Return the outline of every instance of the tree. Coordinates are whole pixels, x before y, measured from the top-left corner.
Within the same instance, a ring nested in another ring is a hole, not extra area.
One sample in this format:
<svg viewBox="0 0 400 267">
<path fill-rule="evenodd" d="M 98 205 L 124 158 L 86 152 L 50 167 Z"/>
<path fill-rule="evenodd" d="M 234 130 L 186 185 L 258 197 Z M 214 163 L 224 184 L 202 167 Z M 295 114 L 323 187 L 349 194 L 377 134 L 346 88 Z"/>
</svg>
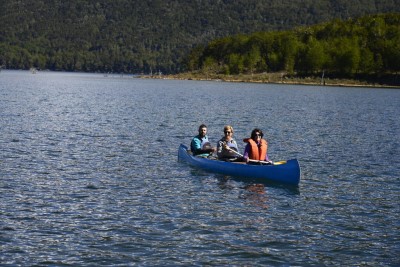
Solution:
<svg viewBox="0 0 400 267">
<path fill-rule="evenodd" d="M 186 61 L 186 66 L 189 71 L 193 71 L 199 69 L 200 65 L 200 60 L 201 56 L 204 52 L 204 46 L 196 46 L 198 47 L 194 48 L 184 61 L 185 63 Z"/>
<path fill-rule="evenodd" d="M 229 55 L 228 65 L 229 73 L 232 74 L 239 74 L 243 72 L 244 66 L 244 58 L 239 54 L 235 53 Z"/>
<path fill-rule="evenodd" d="M 322 44 L 318 41 L 312 38 L 301 50 L 299 57 L 298 64 L 296 64 L 299 71 L 306 73 L 314 73 L 323 70 L 325 66 L 326 62 L 326 58 L 324 48 Z"/>
<path fill-rule="evenodd" d="M 262 60 L 260 50 L 256 45 L 253 45 L 251 49 L 248 53 L 245 54 L 244 61 L 245 67 L 249 70 L 252 75 L 256 68 L 256 67 Z"/>
<path fill-rule="evenodd" d="M 391 71 L 395 72 L 399 72 L 400 70 L 400 38 L 395 38 L 397 39 L 387 40 L 385 41 L 384 50 L 382 54 L 383 58 L 382 58 L 385 69 Z"/>
<path fill-rule="evenodd" d="M 330 51 L 330 58 L 331 56 L 330 65 L 330 71 L 335 72 L 340 75 L 347 76 L 351 75 L 355 73 L 359 70 L 360 56 L 360 49 L 357 42 L 357 38 L 349 39 L 351 38 L 337 38 L 331 47 Z"/>
<path fill-rule="evenodd" d="M 281 49 L 283 67 L 282 67 L 286 72 L 291 73 L 294 71 L 295 59 L 297 55 L 299 47 L 299 41 L 298 41 L 296 36 L 291 32 L 285 32 L 281 38 L 281 46 L 280 51 Z"/>
<path fill-rule="evenodd" d="M 204 60 L 202 68 L 203 74 L 204 72 L 207 76 L 207 80 L 208 79 L 208 75 L 212 73 L 215 73 L 218 67 L 218 65 L 216 61 L 211 57 L 208 57 Z"/>
<path fill-rule="evenodd" d="M 374 60 L 374 56 L 372 52 L 367 48 L 365 48 L 360 50 L 360 56 L 359 69 L 360 73 L 370 74 L 374 69 L 374 64 L 375 64 Z"/>
</svg>

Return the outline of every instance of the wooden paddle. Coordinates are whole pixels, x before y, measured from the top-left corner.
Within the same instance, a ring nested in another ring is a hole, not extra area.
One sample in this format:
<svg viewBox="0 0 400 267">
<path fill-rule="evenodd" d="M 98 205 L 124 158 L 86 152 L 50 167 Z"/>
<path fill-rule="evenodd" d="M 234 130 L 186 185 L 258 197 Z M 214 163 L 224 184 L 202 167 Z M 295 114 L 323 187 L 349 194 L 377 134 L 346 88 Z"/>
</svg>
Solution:
<svg viewBox="0 0 400 267">
<path fill-rule="evenodd" d="M 286 161 L 282 161 L 275 163 L 271 161 L 265 161 L 249 159 L 249 162 L 261 163 L 266 164 L 278 165 L 286 163 Z M 239 156 L 243 158 L 244 156 L 238 152 L 228 147 L 227 149 L 231 151 Z"/>
</svg>

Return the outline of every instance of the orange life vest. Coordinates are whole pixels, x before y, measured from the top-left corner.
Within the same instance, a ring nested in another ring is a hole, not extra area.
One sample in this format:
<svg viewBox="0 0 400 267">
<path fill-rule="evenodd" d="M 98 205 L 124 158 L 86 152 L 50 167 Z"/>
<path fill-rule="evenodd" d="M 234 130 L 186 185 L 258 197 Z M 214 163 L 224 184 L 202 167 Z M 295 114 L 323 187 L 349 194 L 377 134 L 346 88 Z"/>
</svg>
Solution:
<svg viewBox="0 0 400 267">
<path fill-rule="evenodd" d="M 261 139 L 259 147 L 257 144 L 253 139 L 249 138 L 245 139 L 243 141 L 250 144 L 249 158 L 255 160 L 265 160 L 266 158 L 267 153 L 268 145 L 267 141 L 265 139 Z"/>
</svg>

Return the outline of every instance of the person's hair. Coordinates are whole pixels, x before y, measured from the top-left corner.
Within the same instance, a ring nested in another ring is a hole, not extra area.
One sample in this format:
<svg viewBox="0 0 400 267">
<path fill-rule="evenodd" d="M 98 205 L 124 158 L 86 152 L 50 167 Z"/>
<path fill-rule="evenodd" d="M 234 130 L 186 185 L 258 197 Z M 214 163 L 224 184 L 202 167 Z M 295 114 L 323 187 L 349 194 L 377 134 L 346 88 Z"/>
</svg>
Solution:
<svg viewBox="0 0 400 267">
<path fill-rule="evenodd" d="M 207 128 L 207 126 L 205 124 L 201 124 L 198 129 L 199 133 L 202 128 Z"/>
<path fill-rule="evenodd" d="M 261 130 L 257 128 L 256 128 L 252 130 L 251 134 L 251 138 L 254 139 L 256 135 L 257 131 L 261 136 L 261 138 L 263 138 L 263 134 L 262 130 Z"/>
<path fill-rule="evenodd" d="M 234 131 L 232 126 L 228 125 L 227 125 L 225 126 L 224 127 L 224 133 L 226 130 L 230 130 L 233 134 Z"/>
</svg>

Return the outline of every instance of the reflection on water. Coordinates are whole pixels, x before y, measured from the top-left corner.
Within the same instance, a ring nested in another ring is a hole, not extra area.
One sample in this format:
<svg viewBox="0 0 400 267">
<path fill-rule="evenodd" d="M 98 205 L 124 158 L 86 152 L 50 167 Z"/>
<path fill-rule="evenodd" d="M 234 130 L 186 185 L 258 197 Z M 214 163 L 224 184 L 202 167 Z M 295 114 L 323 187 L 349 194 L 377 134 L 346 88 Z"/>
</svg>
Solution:
<svg viewBox="0 0 400 267">
<path fill-rule="evenodd" d="M 400 177 L 400 138 L 397 134 L 400 130 L 400 90 L 255 84 L 133 79 L 129 77 L 106 77 L 94 74 L 55 73 L 2 71 L 0 75 L 0 147 L 0 225 L 1 263 L 12 265 L 232 265 L 240 266 L 291 265 L 335 266 L 339 265 L 398 266 L 398 226 Z M 300 185 L 294 188 L 276 184 L 245 180 L 205 172 L 177 162 L 177 150 L 181 143 L 188 145 L 201 123 L 207 124 L 210 141 L 215 143 L 221 138 L 224 124 L 233 125 L 240 152 L 244 150 L 243 138 L 248 137 L 254 127 L 261 128 L 269 142 L 269 156 L 275 161 L 298 158 L 303 172 Z"/>
<path fill-rule="evenodd" d="M 238 199 L 246 200 L 246 203 L 253 205 L 258 207 L 267 209 L 268 207 L 266 194 L 266 189 L 264 184 L 257 184 L 249 183 L 239 187 L 244 190 L 241 190 L 238 194 Z M 234 183 L 232 183 L 231 177 L 227 176 L 218 175 L 218 185 L 221 190 L 235 190 L 237 185 Z"/>
<path fill-rule="evenodd" d="M 244 186 L 245 191 L 240 195 L 240 198 L 244 199 L 249 203 L 256 206 L 261 208 L 266 209 L 268 208 L 268 204 L 267 202 L 268 200 L 267 195 L 264 184 L 250 184 Z"/>
</svg>

